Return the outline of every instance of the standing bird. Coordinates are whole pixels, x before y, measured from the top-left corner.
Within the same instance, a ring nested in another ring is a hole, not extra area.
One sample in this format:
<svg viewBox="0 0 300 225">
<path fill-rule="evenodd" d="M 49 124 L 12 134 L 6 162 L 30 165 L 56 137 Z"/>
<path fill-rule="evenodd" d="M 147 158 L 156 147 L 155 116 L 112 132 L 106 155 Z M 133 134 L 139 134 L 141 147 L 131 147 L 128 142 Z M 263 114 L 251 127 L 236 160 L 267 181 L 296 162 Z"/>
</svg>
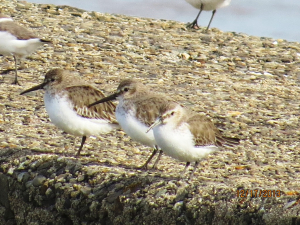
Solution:
<svg viewBox="0 0 300 225">
<path fill-rule="evenodd" d="M 233 138 L 223 137 L 221 133 L 207 117 L 191 112 L 175 102 L 168 102 L 160 107 L 160 114 L 156 121 L 149 127 L 148 131 L 153 130 L 154 135 L 157 145 L 162 149 L 164 153 L 172 157 L 181 161 L 185 161 L 186 165 L 183 174 L 191 162 L 195 162 L 194 169 L 189 179 L 191 179 L 201 159 L 225 145 L 233 147 L 235 145 L 239 143 L 239 139 Z"/>
<path fill-rule="evenodd" d="M 152 131 L 147 133 L 146 132 L 148 128 L 155 120 L 159 115 L 159 109 L 162 104 L 170 100 L 169 98 L 162 94 L 150 91 L 147 87 L 133 79 L 127 79 L 122 81 L 121 81 L 115 93 L 92 104 L 89 106 L 93 106 L 97 104 L 117 99 L 119 102 L 116 108 L 116 116 L 117 120 L 124 131 L 134 140 L 150 147 L 154 148 L 153 152 L 141 168 L 145 168 L 146 170 L 148 164 L 158 151 L 158 148 Z M 156 161 L 153 167 L 155 167 L 161 157 L 162 151 L 160 151 Z"/>
<path fill-rule="evenodd" d="M 215 14 L 217 9 L 223 7 L 227 6 L 230 4 L 231 0 L 185 0 L 194 7 L 200 10 L 196 18 L 192 23 L 187 26 L 189 28 L 193 28 L 198 29 L 199 27 L 197 21 L 202 11 L 202 10 L 207 11 L 212 11 L 212 15 L 208 25 L 206 31 L 208 30 Z"/>
<path fill-rule="evenodd" d="M 40 84 L 22 92 L 21 95 L 33 91 L 41 89 L 45 89 L 44 100 L 45 106 L 52 123 L 53 123 L 59 128 L 68 133 L 78 136 L 82 136 L 81 145 L 76 155 L 79 156 L 85 142 L 87 136 L 104 134 L 120 127 L 114 117 L 115 105 L 110 102 L 89 108 L 88 105 L 100 98 L 106 97 L 102 92 L 91 85 L 85 82 L 73 73 L 69 71 L 61 69 L 52 69 L 46 73 L 44 81 Z"/>
<path fill-rule="evenodd" d="M 20 60 L 33 52 L 40 46 L 46 43 L 51 42 L 39 38 L 32 32 L 14 22 L 13 19 L 0 13 L 0 55 L 10 56 L 11 54 L 14 58 L 15 64 L 15 78 L 13 84 L 19 84 L 17 76 L 17 61 Z"/>
</svg>

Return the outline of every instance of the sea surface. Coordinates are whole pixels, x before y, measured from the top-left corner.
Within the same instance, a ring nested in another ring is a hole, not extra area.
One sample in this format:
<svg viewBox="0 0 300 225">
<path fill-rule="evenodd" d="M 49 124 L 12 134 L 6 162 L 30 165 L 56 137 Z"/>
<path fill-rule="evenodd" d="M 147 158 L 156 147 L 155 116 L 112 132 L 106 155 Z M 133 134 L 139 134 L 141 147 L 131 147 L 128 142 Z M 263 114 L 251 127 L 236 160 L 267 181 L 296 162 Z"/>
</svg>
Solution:
<svg viewBox="0 0 300 225">
<path fill-rule="evenodd" d="M 300 0 L 232 0 L 231 4 L 227 7 L 218 10 L 212 23 L 211 27 L 216 27 L 224 31 L 229 31 L 240 32 L 252 35 L 264 37 L 271 37 L 275 39 L 285 39 L 289 41 L 295 41 L 300 42 Z M 115 14 L 120 14 L 141 17 L 172 20 L 184 22 L 192 22 L 196 17 L 198 10 L 194 8 L 184 0 L 85 0 L 29 0 L 29 2 L 40 3 L 46 3 L 58 5 L 68 5 L 90 11 L 105 12 Z M 199 26 L 207 26 L 212 12 L 202 12 L 198 21 Z"/>
</svg>

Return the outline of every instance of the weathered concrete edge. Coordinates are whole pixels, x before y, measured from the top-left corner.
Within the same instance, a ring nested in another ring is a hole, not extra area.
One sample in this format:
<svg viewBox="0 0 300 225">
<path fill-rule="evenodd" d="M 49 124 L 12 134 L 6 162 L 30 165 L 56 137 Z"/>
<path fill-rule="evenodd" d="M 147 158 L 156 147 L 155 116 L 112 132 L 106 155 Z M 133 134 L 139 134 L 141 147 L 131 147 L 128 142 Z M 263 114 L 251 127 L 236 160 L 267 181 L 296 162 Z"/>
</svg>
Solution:
<svg viewBox="0 0 300 225">
<path fill-rule="evenodd" d="M 146 172 L 129 176 L 125 174 L 115 174 L 111 171 L 99 176 L 99 172 L 95 170 L 89 170 L 77 160 L 60 157 L 46 157 L 46 160 L 25 160 L 24 156 L 14 157 L 15 152 L 10 149 L 6 151 L 9 157 L 2 153 L 0 175 L 0 224 L 28 224 L 35 223 L 48 225 L 53 224 L 298 224 L 300 220 L 299 215 L 300 211 L 299 200 L 295 195 L 291 196 L 282 193 L 281 197 L 264 198 L 258 197 L 237 198 L 235 190 L 210 188 L 206 185 L 200 193 L 197 183 L 186 184 L 182 185 L 176 180 L 151 174 Z M 9 162 L 11 158 L 22 161 L 21 167 L 16 168 Z M 78 181 L 80 176 L 84 178 L 78 183 L 69 183 L 72 177 Z"/>
</svg>

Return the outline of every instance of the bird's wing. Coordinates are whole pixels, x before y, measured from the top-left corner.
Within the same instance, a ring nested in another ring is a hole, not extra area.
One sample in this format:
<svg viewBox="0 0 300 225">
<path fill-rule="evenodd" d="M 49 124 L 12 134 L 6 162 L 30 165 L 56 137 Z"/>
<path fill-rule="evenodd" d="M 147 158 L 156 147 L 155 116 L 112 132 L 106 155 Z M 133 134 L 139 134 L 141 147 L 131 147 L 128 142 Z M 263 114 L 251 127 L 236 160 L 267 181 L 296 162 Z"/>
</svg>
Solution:
<svg viewBox="0 0 300 225">
<path fill-rule="evenodd" d="M 86 118 L 103 119 L 104 119 L 113 123 L 117 123 L 116 119 L 115 118 L 115 109 L 116 107 L 113 102 L 107 102 L 93 106 L 89 108 L 88 109 L 88 105 L 106 96 L 99 90 L 89 85 L 84 85 L 82 86 L 75 86 L 67 87 L 66 90 L 68 92 L 68 96 L 69 98 L 72 102 L 74 109 L 77 113 L 79 115 Z"/>
<path fill-rule="evenodd" d="M 239 143 L 239 139 L 238 138 L 234 138 L 224 137 L 218 129 L 206 116 L 197 114 L 190 117 L 187 122 L 189 124 L 190 130 L 194 137 L 195 144 L 196 146 L 215 145 L 219 147 L 223 146 L 224 145 L 231 146 L 231 147 Z"/>
<path fill-rule="evenodd" d="M 135 103 L 137 107 L 136 112 L 136 116 L 140 121 L 144 123 L 148 126 L 152 125 L 158 117 L 160 112 L 160 108 L 162 104 L 166 103 L 168 101 L 173 101 L 165 96 L 164 96 L 160 94 L 155 94 L 151 95 L 144 95 L 146 96 L 135 101 Z"/>
<path fill-rule="evenodd" d="M 9 21 L 5 22 L 1 22 L 0 25 L 0 31 L 5 31 L 10 33 L 15 36 L 18 40 L 26 40 L 34 38 L 38 38 L 33 32 L 29 30 L 24 27 L 23 27 L 12 21 Z"/>
</svg>

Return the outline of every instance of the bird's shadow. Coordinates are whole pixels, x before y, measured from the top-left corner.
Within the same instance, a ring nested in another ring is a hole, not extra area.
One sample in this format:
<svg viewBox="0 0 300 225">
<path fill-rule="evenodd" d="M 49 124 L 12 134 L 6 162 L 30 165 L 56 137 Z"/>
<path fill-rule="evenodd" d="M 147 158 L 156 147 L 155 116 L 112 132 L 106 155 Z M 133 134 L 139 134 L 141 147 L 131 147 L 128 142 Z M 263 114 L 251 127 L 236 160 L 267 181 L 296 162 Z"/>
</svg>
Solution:
<svg viewBox="0 0 300 225">
<path fill-rule="evenodd" d="M 138 176 L 145 176 L 146 174 L 149 176 L 159 178 L 165 180 L 178 180 L 182 178 L 175 175 L 175 176 L 168 174 L 169 175 L 164 174 L 164 171 L 162 170 L 152 168 L 146 169 L 136 165 L 112 164 L 106 161 L 104 162 L 99 162 L 97 158 L 88 158 L 93 154 L 87 154 L 83 156 L 76 156 L 75 154 L 58 152 L 49 151 L 41 149 L 23 148 L 5 148 L 0 151 L 0 163 L 7 163 L 11 162 L 15 158 L 26 157 L 34 155 L 43 155 L 47 154 L 48 155 L 59 156 L 75 164 L 80 164 L 84 166 L 104 166 L 110 168 L 119 167 L 117 168 L 122 168 L 127 171 L 134 172 Z"/>
</svg>

